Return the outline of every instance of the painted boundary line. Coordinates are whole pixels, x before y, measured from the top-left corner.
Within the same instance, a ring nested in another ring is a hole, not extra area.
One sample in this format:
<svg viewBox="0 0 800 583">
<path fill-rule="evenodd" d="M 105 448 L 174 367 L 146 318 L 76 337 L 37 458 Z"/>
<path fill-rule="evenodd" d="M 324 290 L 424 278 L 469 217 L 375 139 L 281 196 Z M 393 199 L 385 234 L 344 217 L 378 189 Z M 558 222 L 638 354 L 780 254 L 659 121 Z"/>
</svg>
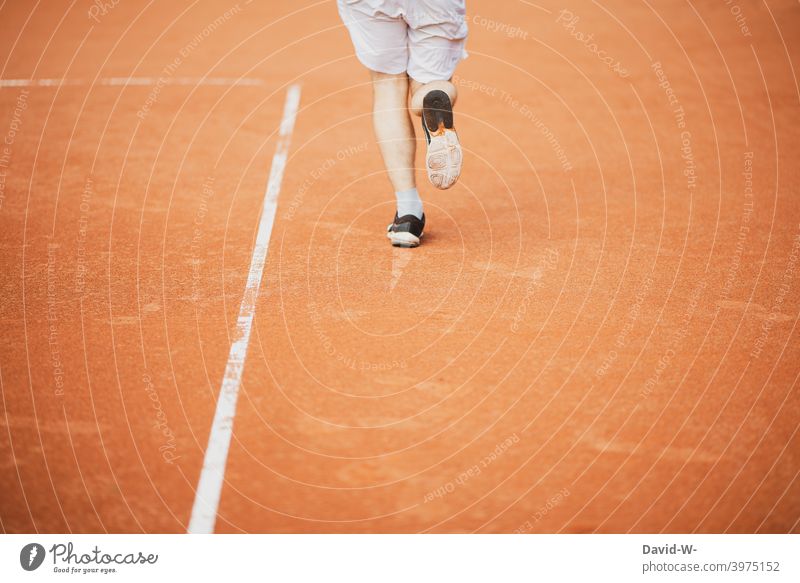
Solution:
<svg viewBox="0 0 800 583">
<path fill-rule="evenodd" d="M 94 85 L 92 86 L 144 86 L 167 85 L 192 86 L 266 86 L 266 80 L 254 78 L 237 78 L 215 77 L 200 78 L 188 77 L 105 77 L 94 80 L 82 79 L 64 79 L 54 78 L 32 79 L 0 79 L 0 88 L 19 87 L 32 87 L 36 86 L 49 87 Z"/>
<path fill-rule="evenodd" d="M 224 374 L 193 505 L 188 530 L 192 534 L 213 534 L 224 478 L 224 474 L 230 444 L 238 394 L 242 377 L 260 283 L 266 259 L 291 137 L 297 114 L 301 94 L 299 85 L 290 85 L 287 91 L 276 150 L 272 162 L 247 281 L 237 321 L 237 325 Z"/>
</svg>

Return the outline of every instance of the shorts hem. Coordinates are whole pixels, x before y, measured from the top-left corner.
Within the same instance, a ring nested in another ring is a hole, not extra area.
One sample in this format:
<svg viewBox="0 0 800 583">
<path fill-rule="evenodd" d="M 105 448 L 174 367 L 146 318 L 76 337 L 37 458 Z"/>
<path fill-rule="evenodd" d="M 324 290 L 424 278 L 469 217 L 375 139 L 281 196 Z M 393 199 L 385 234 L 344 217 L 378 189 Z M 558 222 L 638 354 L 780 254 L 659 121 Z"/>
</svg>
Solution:
<svg viewBox="0 0 800 583">
<path fill-rule="evenodd" d="M 371 71 L 379 73 L 386 74 L 398 75 L 403 73 L 407 73 L 406 67 L 398 67 L 396 71 L 392 67 L 379 66 L 374 63 L 369 62 L 367 58 L 356 52 L 356 56 L 359 62 L 366 68 Z"/>
<path fill-rule="evenodd" d="M 468 57 L 468 55 L 465 50 L 462 56 L 449 73 L 449 76 L 440 75 L 436 73 L 424 71 L 420 72 L 415 71 L 414 73 L 407 71 L 410 78 L 420 83 L 429 83 L 435 81 L 449 81 L 453 77 L 458 66 L 462 61 Z"/>
</svg>

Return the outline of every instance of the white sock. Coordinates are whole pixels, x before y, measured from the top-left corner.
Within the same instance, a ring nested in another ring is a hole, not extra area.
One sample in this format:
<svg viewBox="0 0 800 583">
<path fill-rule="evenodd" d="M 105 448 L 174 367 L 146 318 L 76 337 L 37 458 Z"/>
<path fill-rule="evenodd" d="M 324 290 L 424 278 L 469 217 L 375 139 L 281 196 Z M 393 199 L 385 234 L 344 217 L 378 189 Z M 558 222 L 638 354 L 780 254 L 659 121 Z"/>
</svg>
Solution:
<svg viewBox="0 0 800 583">
<path fill-rule="evenodd" d="M 416 188 L 413 188 L 408 190 L 395 192 L 398 218 L 410 214 L 411 214 L 421 219 L 423 215 L 423 204 Z"/>
</svg>

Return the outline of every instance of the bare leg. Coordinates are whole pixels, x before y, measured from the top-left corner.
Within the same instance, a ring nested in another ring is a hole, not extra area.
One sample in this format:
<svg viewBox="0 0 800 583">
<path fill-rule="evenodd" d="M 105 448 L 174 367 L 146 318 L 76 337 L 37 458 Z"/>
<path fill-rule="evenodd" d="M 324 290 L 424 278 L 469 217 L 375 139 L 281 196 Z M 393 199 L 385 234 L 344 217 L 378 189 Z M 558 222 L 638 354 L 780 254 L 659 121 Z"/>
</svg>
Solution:
<svg viewBox="0 0 800 583">
<path fill-rule="evenodd" d="M 397 207 L 396 220 L 388 227 L 387 236 L 395 247 L 415 247 L 419 245 L 424 225 L 423 205 L 415 185 L 415 165 L 416 139 L 408 108 L 409 80 L 406 74 L 395 75 L 379 73 L 372 71 L 373 91 L 373 122 L 377 140 L 389 178 L 394 188 Z"/>
<path fill-rule="evenodd" d="M 372 71 L 373 98 L 373 122 L 377 140 L 389 178 L 396 192 L 405 191 L 415 188 L 414 163 L 416 144 L 415 135 L 407 107 L 409 78 L 405 73 L 397 75 L 385 74 Z"/>
</svg>

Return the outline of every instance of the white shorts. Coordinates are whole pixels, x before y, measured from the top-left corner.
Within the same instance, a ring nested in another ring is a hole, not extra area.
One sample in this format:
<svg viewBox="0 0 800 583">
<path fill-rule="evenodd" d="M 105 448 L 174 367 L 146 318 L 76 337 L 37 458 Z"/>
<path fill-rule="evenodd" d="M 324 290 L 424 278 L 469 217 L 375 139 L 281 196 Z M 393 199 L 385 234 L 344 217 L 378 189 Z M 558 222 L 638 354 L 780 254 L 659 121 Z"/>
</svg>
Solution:
<svg viewBox="0 0 800 583">
<path fill-rule="evenodd" d="M 459 61 L 467 56 L 464 48 L 468 30 L 465 15 L 465 0 L 338 0 L 339 13 L 349 31 L 358 60 L 370 70 L 390 74 L 400 74 L 406 72 L 414 80 L 425 83 L 437 80 L 450 80 Z"/>
</svg>

